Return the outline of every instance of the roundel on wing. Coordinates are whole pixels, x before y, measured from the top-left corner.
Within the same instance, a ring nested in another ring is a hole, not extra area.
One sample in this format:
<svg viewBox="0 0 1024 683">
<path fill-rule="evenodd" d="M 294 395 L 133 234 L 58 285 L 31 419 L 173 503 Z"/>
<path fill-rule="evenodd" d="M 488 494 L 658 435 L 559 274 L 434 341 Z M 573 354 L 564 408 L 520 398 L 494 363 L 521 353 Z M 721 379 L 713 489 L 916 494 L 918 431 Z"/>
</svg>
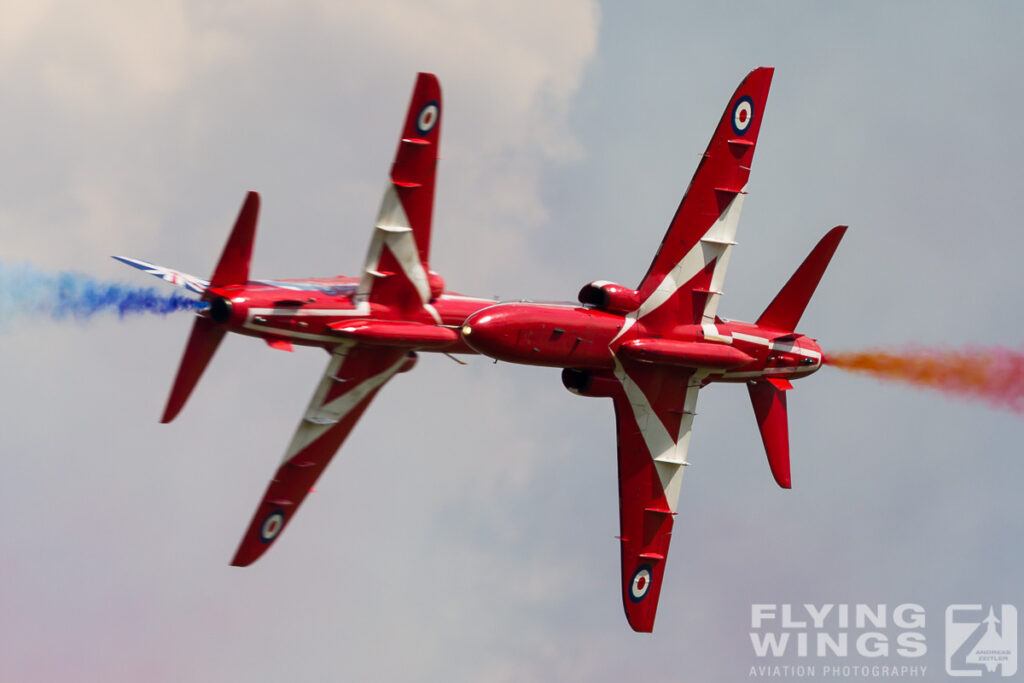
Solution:
<svg viewBox="0 0 1024 683">
<path fill-rule="evenodd" d="M 733 130 L 736 135 L 741 136 L 745 134 L 750 126 L 755 112 L 752 98 L 749 96 L 742 96 L 737 101 L 733 108 L 731 121 Z"/>
<path fill-rule="evenodd" d="M 437 101 L 431 100 L 424 105 L 419 112 L 416 121 L 417 130 L 421 135 L 425 135 L 433 129 L 439 120 L 440 115 L 439 104 Z"/>
<path fill-rule="evenodd" d="M 641 602 L 646 596 L 650 588 L 651 582 L 651 566 L 646 564 L 640 566 L 634 573 L 630 583 L 629 589 L 630 599 L 635 603 Z"/>
<path fill-rule="evenodd" d="M 285 521 L 285 515 L 283 511 L 279 510 L 275 510 L 265 518 L 260 528 L 260 538 L 263 543 L 270 543 L 280 532 L 283 528 Z"/>
</svg>

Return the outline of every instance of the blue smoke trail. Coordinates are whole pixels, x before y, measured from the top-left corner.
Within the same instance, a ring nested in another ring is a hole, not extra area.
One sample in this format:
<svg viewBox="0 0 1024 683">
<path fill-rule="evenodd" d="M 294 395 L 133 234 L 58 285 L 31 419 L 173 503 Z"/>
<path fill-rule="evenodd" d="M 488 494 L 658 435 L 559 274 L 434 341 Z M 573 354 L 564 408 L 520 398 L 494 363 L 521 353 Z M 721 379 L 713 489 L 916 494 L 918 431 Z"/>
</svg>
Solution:
<svg viewBox="0 0 1024 683">
<path fill-rule="evenodd" d="M 0 262 L 0 327 L 20 318 L 49 318 L 56 321 L 71 319 L 85 321 L 104 313 L 116 313 L 121 320 L 130 315 L 151 313 L 162 315 L 184 310 L 196 310 L 204 305 L 198 300 L 177 294 L 161 295 L 152 287 L 137 287 L 119 283 L 102 281 L 84 274 L 65 271 L 55 273 L 43 271 L 27 263 L 13 265 Z"/>
</svg>

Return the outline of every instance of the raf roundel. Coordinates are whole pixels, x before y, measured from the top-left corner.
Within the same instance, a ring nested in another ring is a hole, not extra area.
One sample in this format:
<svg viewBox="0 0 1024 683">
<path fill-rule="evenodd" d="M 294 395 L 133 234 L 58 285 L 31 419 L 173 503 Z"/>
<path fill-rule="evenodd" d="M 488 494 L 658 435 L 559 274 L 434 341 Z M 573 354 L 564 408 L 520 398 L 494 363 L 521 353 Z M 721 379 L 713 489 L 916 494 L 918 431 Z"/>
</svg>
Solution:
<svg viewBox="0 0 1024 683">
<path fill-rule="evenodd" d="M 638 603 L 645 598 L 649 590 L 651 583 L 651 575 L 650 566 L 645 564 L 639 567 L 634 574 L 631 581 L 629 589 L 630 593 L 630 598 L 634 603 Z"/>
<path fill-rule="evenodd" d="M 416 124 L 417 130 L 421 135 L 425 135 L 433 129 L 439 120 L 440 114 L 439 106 L 438 102 L 432 100 L 423 106 L 420 111 L 416 120 Z"/>
<path fill-rule="evenodd" d="M 282 531 L 285 521 L 285 515 L 283 511 L 277 510 L 268 515 L 263 522 L 260 529 L 260 538 L 263 543 L 269 543 Z"/>
<path fill-rule="evenodd" d="M 754 114 L 753 99 L 749 96 L 744 96 L 738 99 L 732 110 L 732 127 L 735 134 L 741 136 L 745 134 L 751 124 Z"/>
</svg>

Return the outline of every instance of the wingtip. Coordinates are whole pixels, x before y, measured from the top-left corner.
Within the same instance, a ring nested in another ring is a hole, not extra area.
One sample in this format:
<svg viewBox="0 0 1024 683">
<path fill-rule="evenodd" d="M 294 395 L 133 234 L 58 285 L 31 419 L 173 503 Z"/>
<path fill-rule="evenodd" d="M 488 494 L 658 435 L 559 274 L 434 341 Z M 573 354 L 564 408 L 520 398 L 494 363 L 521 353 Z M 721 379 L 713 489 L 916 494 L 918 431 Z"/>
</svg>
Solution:
<svg viewBox="0 0 1024 683">
<path fill-rule="evenodd" d="M 260 543 L 251 539 L 251 528 L 243 538 L 230 563 L 230 566 L 239 567 L 246 567 L 255 563 L 273 543 Z"/>
<path fill-rule="evenodd" d="M 639 633 L 644 633 L 646 634 L 653 633 L 653 622 L 649 623 L 639 624 L 635 624 L 630 621 L 629 623 L 630 627 L 634 632 Z"/>
<path fill-rule="evenodd" d="M 180 394 L 180 389 L 176 382 L 169 395 L 163 412 L 160 419 L 160 424 L 167 424 L 173 421 L 181 411 L 188 397 L 187 393 L 183 398 Z"/>
<path fill-rule="evenodd" d="M 241 551 L 239 551 L 233 558 L 230 563 L 230 566 L 237 567 L 245 567 L 250 566 L 254 562 L 256 558 L 245 558 L 241 557 Z"/>
<path fill-rule="evenodd" d="M 752 78 L 762 76 L 768 79 L 769 83 L 774 74 L 775 68 L 770 66 L 759 66 L 751 71 L 748 75 L 748 78 Z"/>
<path fill-rule="evenodd" d="M 633 611 L 626 607 L 625 611 L 628 624 L 633 631 L 639 633 L 652 633 L 653 631 L 656 612 L 646 611 Z"/>
</svg>

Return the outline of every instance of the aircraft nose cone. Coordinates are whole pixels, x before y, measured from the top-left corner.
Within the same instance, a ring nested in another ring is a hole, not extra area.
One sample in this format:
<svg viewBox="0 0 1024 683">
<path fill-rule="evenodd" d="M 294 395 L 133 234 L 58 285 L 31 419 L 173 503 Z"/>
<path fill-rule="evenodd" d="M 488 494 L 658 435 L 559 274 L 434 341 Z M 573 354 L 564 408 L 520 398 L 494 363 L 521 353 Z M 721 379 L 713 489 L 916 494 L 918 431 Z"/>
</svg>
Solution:
<svg viewBox="0 0 1024 683">
<path fill-rule="evenodd" d="M 506 316 L 501 312 L 480 311 L 467 319 L 461 329 L 461 337 L 468 346 L 479 353 L 492 357 L 498 357 L 503 355 L 503 351 L 507 351 L 510 344 L 514 344 L 514 335 L 509 337 Z"/>
</svg>

